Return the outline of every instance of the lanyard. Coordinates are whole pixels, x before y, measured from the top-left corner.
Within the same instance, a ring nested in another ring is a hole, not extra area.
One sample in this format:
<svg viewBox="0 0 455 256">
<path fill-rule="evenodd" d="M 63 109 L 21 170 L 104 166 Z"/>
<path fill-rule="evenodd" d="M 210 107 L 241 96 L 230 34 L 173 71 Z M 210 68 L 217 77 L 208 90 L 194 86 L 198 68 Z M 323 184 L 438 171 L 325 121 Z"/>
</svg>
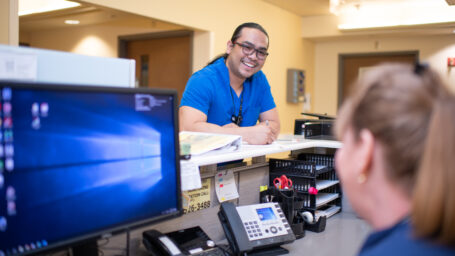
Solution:
<svg viewBox="0 0 455 256">
<path fill-rule="evenodd" d="M 235 114 L 232 114 L 231 118 L 231 122 L 232 122 L 239 126 L 241 124 L 243 117 L 242 118 L 242 113 L 243 95 L 244 94 L 243 90 L 242 90 L 240 102 L 239 111 L 237 117 Z M 234 97 L 232 93 L 232 87 L 230 86 L 231 99 L 232 99 L 234 109 L 234 113 L 235 113 L 235 108 Z"/>
</svg>

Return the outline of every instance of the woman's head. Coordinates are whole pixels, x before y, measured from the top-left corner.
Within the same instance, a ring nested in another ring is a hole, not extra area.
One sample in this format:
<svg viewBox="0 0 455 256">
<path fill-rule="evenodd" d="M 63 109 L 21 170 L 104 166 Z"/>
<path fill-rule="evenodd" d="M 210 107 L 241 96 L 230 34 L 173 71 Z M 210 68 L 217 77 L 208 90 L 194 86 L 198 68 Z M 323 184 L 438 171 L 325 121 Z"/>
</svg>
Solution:
<svg viewBox="0 0 455 256">
<path fill-rule="evenodd" d="M 363 129 L 369 130 L 375 138 L 385 148 L 385 162 L 389 171 L 387 175 L 390 180 L 400 184 L 406 191 L 410 192 L 413 184 L 416 167 L 422 154 L 434 102 L 441 89 L 433 84 L 439 84 L 439 80 L 427 70 L 422 70 L 419 74 L 414 72 L 413 67 L 399 64 L 385 64 L 372 69 L 359 79 L 355 85 L 354 92 L 346 101 L 340 110 L 336 126 L 336 134 L 340 139 L 350 128 L 356 140 Z"/>
<path fill-rule="evenodd" d="M 427 139 L 437 131 L 442 131 L 442 123 L 434 124 L 435 113 L 440 113 L 440 103 L 446 99 L 455 107 L 453 95 L 451 95 L 435 73 L 427 68 L 418 65 L 414 67 L 410 65 L 400 64 L 385 64 L 372 68 L 356 81 L 354 92 L 344 103 L 339 113 L 335 129 L 335 133 L 339 139 L 350 139 L 353 145 L 365 134 L 369 134 L 381 146 L 381 162 L 386 180 L 391 184 L 399 189 L 410 198 L 414 199 L 413 209 L 417 208 L 414 194 L 418 189 L 415 185 L 421 177 L 422 161 L 429 153 L 427 148 L 442 147 L 447 147 L 447 145 L 436 145 Z M 358 203 L 354 201 L 363 195 L 354 195 L 361 186 L 351 185 L 351 188 L 346 188 L 354 206 Z M 435 171 L 432 176 L 445 176 L 444 172 Z M 454 130 L 454 122 L 446 128 Z M 455 118 L 448 118 L 445 122 L 453 122 Z M 433 160 L 430 160 L 431 164 L 440 165 Z M 449 142 L 454 145 L 455 140 Z M 429 174 L 432 170 L 425 170 Z M 351 159 L 356 162 L 360 159 Z M 343 173 L 339 173 L 342 179 Z M 433 191 L 427 191 L 428 195 Z M 454 161 L 447 159 L 443 161 Z M 363 179 L 368 177 L 359 177 Z"/>
</svg>

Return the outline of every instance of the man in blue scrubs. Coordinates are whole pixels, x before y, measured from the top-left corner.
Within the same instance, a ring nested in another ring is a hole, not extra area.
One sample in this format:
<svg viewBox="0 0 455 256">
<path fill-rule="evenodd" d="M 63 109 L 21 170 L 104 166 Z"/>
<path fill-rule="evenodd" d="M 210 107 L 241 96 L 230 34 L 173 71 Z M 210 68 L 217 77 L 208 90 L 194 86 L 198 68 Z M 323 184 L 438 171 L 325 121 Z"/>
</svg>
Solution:
<svg viewBox="0 0 455 256">
<path fill-rule="evenodd" d="M 226 54 L 217 59 L 201 70 L 193 74 L 189 80 L 182 98 L 179 112 L 180 130 L 242 135 L 243 140 L 251 144 L 270 144 L 278 137 L 280 126 L 278 114 L 268 81 L 261 69 L 265 62 L 268 55 L 269 38 L 265 30 L 257 23 L 245 23 L 236 28 L 232 37 L 227 43 Z"/>
</svg>

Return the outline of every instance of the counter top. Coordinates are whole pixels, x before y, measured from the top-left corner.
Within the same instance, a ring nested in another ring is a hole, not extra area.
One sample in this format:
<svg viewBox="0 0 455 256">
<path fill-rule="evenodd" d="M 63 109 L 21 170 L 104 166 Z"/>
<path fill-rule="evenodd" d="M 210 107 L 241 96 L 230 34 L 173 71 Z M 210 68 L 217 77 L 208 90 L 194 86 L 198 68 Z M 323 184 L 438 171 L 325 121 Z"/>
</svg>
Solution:
<svg viewBox="0 0 455 256">
<path fill-rule="evenodd" d="M 253 145 L 243 144 L 239 150 L 231 151 L 213 151 L 197 156 L 192 156 L 190 160 L 186 160 L 192 162 L 199 166 L 208 165 L 226 162 L 267 155 L 270 154 L 285 152 L 295 150 L 318 147 L 327 148 L 340 148 L 342 144 L 340 141 L 327 140 L 298 139 L 300 140 L 278 140 L 268 145 Z"/>
</svg>

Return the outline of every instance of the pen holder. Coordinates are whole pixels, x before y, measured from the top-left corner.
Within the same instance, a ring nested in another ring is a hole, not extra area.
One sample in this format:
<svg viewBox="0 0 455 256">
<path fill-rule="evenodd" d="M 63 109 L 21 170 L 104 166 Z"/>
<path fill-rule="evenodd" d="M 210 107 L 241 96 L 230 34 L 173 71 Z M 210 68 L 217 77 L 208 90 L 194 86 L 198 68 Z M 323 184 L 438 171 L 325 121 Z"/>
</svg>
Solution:
<svg viewBox="0 0 455 256">
<path fill-rule="evenodd" d="M 285 216 L 289 223 L 289 224 L 293 224 L 294 214 L 295 216 L 294 209 L 295 191 L 292 189 L 278 189 L 274 187 L 269 187 L 267 190 L 260 192 L 260 203 L 274 202 L 278 202 Z"/>
<path fill-rule="evenodd" d="M 295 215 L 293 222 L 291 225 L 291 228 L 297 240 L 298 239 L 303 238 L 305 235 L 305 226 L 306 224 L 302 217 L 299 215 Z"/>
</svg>

